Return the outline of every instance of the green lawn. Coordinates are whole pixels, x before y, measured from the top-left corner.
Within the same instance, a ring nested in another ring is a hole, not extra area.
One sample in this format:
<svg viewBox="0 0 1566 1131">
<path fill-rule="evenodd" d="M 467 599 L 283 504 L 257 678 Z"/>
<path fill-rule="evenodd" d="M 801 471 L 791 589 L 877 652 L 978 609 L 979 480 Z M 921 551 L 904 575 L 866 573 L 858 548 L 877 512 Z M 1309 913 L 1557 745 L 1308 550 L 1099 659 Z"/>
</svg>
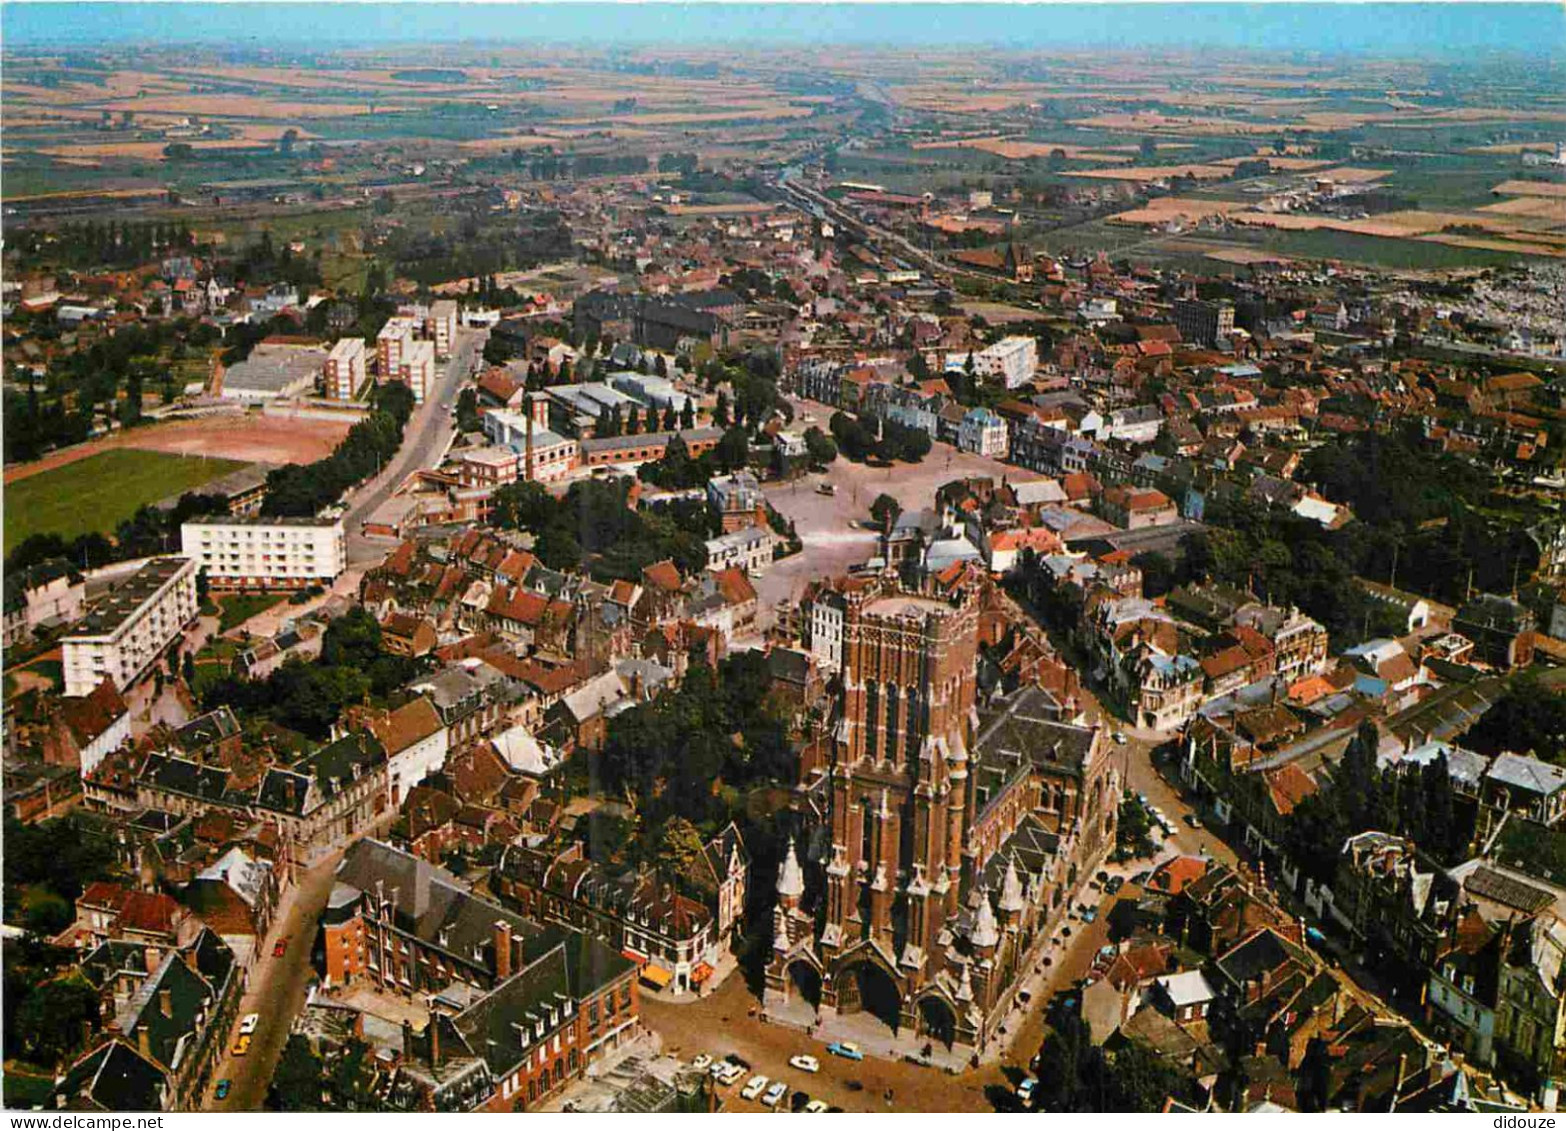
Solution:
<svg viewBox="0 0 1566 1131">
<path fill-rule="evenodd" d="M 236 594 L 219 598 L 222 610 L 220 620 L 220 632 L 226 632 L 261 612 L 281 602 L 285 598 L 285 594 Z"/>
<path fill-rule="evenodd" d="M 241 462 L 120 449 L 113 449 L 21 480 L 5 487 L 4 549 L 7 555 L 17 543 L 36 533 L 56 533 L 68 538 L 95 531 L 111 534 L 120 521 L 130 517 L 142 505 L 185 492 L 246 465 Z"/>
</svg>

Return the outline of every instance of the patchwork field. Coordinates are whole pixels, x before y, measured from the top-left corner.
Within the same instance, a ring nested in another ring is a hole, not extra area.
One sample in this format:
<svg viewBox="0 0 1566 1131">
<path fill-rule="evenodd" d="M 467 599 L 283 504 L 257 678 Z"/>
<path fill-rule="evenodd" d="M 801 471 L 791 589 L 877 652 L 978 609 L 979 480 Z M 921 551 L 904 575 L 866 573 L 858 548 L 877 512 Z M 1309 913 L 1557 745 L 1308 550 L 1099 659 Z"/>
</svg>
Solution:
<svg viewBox="0 0 1566 1131">
<path fill-rule="evenodd" d="M 139 507 L 195 488 L 246 465 L 240 461 L 183 457 L 161 453 L 121 449 L 107 451 L 6 484 L 4 495 L 4 552 L 33 534 L 54 533 L 69 538 L 96 531 L 110 534 L 120 522 L 132 516 Z"/>
</svg>

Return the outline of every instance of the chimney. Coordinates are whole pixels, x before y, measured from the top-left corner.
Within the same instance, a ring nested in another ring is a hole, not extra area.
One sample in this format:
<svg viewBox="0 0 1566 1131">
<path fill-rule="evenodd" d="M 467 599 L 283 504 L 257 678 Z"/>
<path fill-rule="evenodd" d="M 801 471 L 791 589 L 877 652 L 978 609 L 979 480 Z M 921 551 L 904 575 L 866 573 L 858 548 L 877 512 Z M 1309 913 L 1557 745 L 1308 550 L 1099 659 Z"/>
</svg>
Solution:
<svg viewBox="0 0 1566 1131">
<path fill-rule="evenodd" d="M 172 993 L 171 989 L 165 988 L 160 988 L 158 992 L 159 1004 L 160 1011 L 165 1019 L 171 1019 L 173 1015 L 172 1004 Z"/>
<path fill-rule="evenodd" d="M 405 1017 L 401 1022 L 402 1052 L 404 1059 L 411 1060 L 413 1056 L 413 1028 L 410 1020 Z"/>
<path fill-rule="evenodd" d="M 495 970 L 497 981 L 504 981 L 510 977 L 512 970 L 512 934 L 511 925 L 506 920 L 497 920 L 494 925 L 494 934 Z"/>
<path fill-rule="evenodd" d="M 146 1025 L 139 1025 L 137 1029 L 137 1040 L 138 1050 L 143 1057 L 149 1060 L 152 1059 L 150 1048 L 150 1036 Z"/>
<path fill-rule="evenodd" d="M 156 972 L 159 961 L 159 952 L 157 948 L 153 946 L 148 946 L 144 948 L 143 957 L 144 965 L 147 973 L 151 974 Z"/>
<path fill-rule="evenodd" d="M 430 1066 L 437 1069 L 442 1066 L 443 1060 L 440 1038 L 439 1014 L 432 1014 L 427 1024 L 427 1031 L 429 1035 L 430 1057 Z"/>
</svg>

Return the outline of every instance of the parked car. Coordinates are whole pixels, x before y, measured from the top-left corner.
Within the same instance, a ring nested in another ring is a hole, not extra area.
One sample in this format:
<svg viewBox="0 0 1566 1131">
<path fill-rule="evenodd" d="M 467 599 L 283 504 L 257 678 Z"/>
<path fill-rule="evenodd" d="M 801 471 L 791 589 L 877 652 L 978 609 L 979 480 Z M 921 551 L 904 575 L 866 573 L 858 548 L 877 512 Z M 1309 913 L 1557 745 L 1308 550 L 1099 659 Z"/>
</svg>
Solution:
<svg viewBox="0 0 1566 1131">
<path fill-rule="evenodd" d="M 827 1046 L 827 1051 L 834 1055 L 857 1061 L 862 1061 L 865 1055 L 857 1044 L 853 1042 L 833 1042 Z"/>
<path fill-rule="evenodd" d="M 1120 731 L 1116 731 L 1113 735 L 1113 740 L 1116 745 L 1125 745 L 1127 741 L 1126 735 Z"/>
<path fill-rule="evenodd" d="M 719 1077 L 720 1082 L 726 1086 L 731 1086 L 736 1083 L 744 1076 L 745 1070 L 736 1065 L 730 1064 L 722 1064 Z"/>
<path fill-rule="evenodd" d="M 218 1100 L 226 1099 L 231 1089 L 231 1080 L 226 1078 L 218 1080 L 215 1091 L 215 1098 Z"/>
<path fill-rule="evenodd" d="M 833 496 L 836 492 L 835 484 L 828 482 L 819 483 L 816 489 L 817 493 L 828 496 Z"/>
<path fill-rule="evenodd" d="M 1118 893 L 1124 885 L 1124 881 L 1123 877 L 1115 876 L 1105 885 L 1105 892 L 1112 896 Z"/>
<path fill-rule="evenodd" d="M 792 1067 L 808 1073 L 817 1073 L 820 1068 L 820 1062 L 816 1057 L 806 1054 L 798 1054 L 790 1058 L 789 1063 Z"/>
<path fill-rule="evenodd" d="M 829 1105 L 822 1100 L 816 1099 L 806 1104 L 802 1110 L 806 1113 L 825 1113 L 829 1111 Z"/>
<path fill-rule="evenodd" d="M 1100 883 L 1107 883 L 1110 877 L 1108 872 L 1106 870 L 1102 870 L 1097 873 L 1096 878 Z"/>
<path fill-rule="evenodd" d="M 808 1093 L 796 1090 L 789 1096 L 789 1110 L 794 1113 L 798 1113 L 803 1111 L 813 1102 L 812 1098 Z"/>
<path fill-rule="evenodd" d="M 1090 909 L 1083 914 L 1083 921 L 1089 924 L 1093 923 L 1097 917 L 1097 909 Z"/>
<path fill-rule="evenodd" d="M 277 941 L 274 947 L 273 953 L 274 957 L 282 957 L 286 952 L 289 940 L 286 936 Z"/>
<path fill-rule="evenodd" d="M 710 1055 L 703 1053 L 696 1056 L 691 1062 L 694 1069 L 705 1072 L 709 1070 L 713 1064 L 713 1059 Z"/>
<path fill-rule="evenodd" d="M 735 1053 L 731 1052 L 723 1058 L 728 1063 L 737 1066 L 743 1070 L 748 1070 L 752 1067 L 749 1062 Z"/>
<path fill-rule="evenodd" d="M 784 1099 L 788 1092 L 787 1085 L 780 1081 L 776 1081 L 768 1088 L 762 1097 L 761 1101 L 765 1106 L 775 1107 Z"/>
<path fill-rule="evenodd" d="M 1023 1079 L 1016 1087 L 1015 1094 L 1020 1103 L 1025 1105 L 1031 1102 L 1038 1084 L 1037 1078 L 1030 1076 Z"/>
<path fill-rule="evenodd" d="M 1203 827 L 1201 820 L 1194 812 L 1186 815 L 1185 820 L 1188 826 L 1194 829 L 1199 829 Z"/>
<path fill-rule="evenodd" d="M 244 1015 L 239 1028 L 239 1034 L 253 1034 L 258 1027 L 260 1020 L 260 1015 L 256 1013 Z"/>
<path fill-rule="evenodd" d="M 232 1054 L 237 1057 L 247 1055 L 251 1042 L 251 1037 L 248 1035 L 240 1035 L 237 1039 L 232 1049 Z"/>
<path fill-rule="evenodd" d="M 750 1078 L 741 1092 L 741 1096 L 746 1099 L 754 1100 L 760 1097 L 769 1084 L 769 1079 L 764 1075 L 757 1075 Z"/>
</svg>

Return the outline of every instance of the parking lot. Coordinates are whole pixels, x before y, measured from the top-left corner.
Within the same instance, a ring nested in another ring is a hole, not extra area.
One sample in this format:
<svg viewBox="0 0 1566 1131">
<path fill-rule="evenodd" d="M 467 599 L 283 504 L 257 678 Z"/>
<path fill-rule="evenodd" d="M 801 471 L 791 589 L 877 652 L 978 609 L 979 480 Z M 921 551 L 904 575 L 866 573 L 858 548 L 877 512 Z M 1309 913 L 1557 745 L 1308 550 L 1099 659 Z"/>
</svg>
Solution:
<svg viewBox="0 0 1566 1131">
<path fill-rule="evenodd" d="M 1035 478 L 1034 474 L 999 461 L 958 451 L 952 446 L 938 443 L 920 464 L 899 463 L 889 468 L 868 466 L 840 457 L 823 473 L 810 475 L 791 482 L 768 484 L 764 490 L 771 505 L 794 524 L 804 546 L 803 553 L 772 565 L 756 585 L 762 607 L 798 599 L 808 581 L 840 574 L 875 554 L 876 532 L 849 524 L 868 523 L 870 505 L 882 492 L 896 498 L 905 511 L 932 506 L 936 489 L 954 479 L 971 476 L 1006 477 L 1016 481 Z M 807 428 L 804 416 L 825 432 L 833 409 L 813 402 L 793 399 L 796 427 Z M 816 489 L 824 481 L 834 485 L 836 494 L 824 495 Z"/>
</svg>

